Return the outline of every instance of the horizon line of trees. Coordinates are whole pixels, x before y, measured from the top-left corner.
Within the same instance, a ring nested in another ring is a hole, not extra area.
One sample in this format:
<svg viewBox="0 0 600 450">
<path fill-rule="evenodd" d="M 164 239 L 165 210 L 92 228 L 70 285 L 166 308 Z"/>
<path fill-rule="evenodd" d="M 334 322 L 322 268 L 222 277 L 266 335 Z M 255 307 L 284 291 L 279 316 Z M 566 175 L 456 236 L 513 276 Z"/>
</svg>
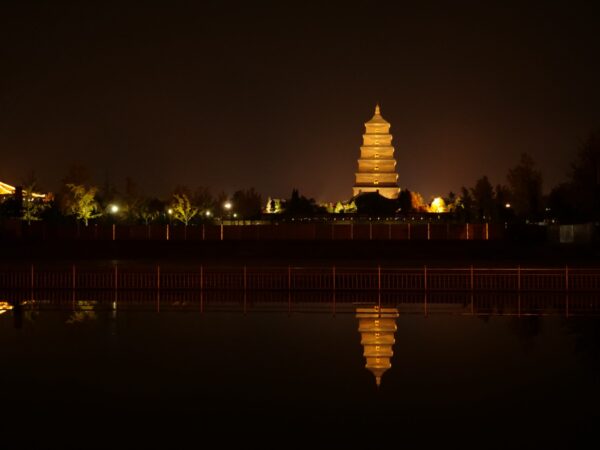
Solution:
<svg viewBox="0 0 600 450">
<path fill-rule="evenodd" d="M 264 206 L 260 194 L 253 188 L 237 190 L 230 196 L 223 192 L 213 195 L 208 187 L 201 186 L 193 190 L 187 186 L 176 186 L 167 199 L 145 196 L 130 176 L 126 178 L 124 191 L 117 190 L 115 186 L 107 183 L 101 188 L 92 184 L 89 171 L 82 165 L 73 165 L 62 180 L 61 187 L 55 196 L 45 201 L 35 194 L 39 189 L 33 172 L 22 182 L 22 188 L 14 195 L 0 197 L 0 218 L 18 218 L 29 223 L 40 220 L 58 222 L 74 218 L 86 225 L 92 220 L 149 224 L 155 222 L 178 222 L 185 225 L 210 222 L 216 218 L 248 220 L 277 216 L 286 218 L 357 214 L 363 216 L 401 215 L 446 212 L 452 220 L 463 222 L 529 222 L 552 221 L 561 223 L 598 222 L 600 218 L 600 131 L 592 134 L 581 146 L 571 166 L 567 180 L 552 188 L 548 196 L 542 193 L 542 176 L 530 155 L 522 154 L 519 162 L 507 172 L 505 184 L 499 183 L 494 186 L 485 175 L 476 180 L 473 187 L 462 186 L 459 193 L 450 192 L 434 206 L 426 204 L 420 194 L 403 189 L 397 199 L 390 200 L 375 193 L 366 193 L 346 201 L 333 204 L 318 204 L 314 199 L 303 196 L 294 187 L 288 199 L 268 199 Z"/>
</svg>

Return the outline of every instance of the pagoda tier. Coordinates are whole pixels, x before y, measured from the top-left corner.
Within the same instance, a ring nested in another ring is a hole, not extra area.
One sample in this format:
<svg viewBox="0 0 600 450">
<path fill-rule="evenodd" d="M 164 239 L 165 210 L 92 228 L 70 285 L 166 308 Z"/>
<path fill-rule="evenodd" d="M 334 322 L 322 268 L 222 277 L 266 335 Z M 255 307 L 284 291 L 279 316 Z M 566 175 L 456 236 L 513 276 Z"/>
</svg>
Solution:
<svg viewBox="0 0 600 450">
<path fill-rule="evenodd" d="M 381 308 L 377 306 L 361 308 L 356 308 L 356 316 L 359 321 L 359 331 L 361 335 L 361 343 L 364 349 L 363 355 L 366 359 L 366 363 L 365 367 L 375 375 L 376 385 L 380 387 L 382 375 L 391 367 L 391 358 L 393 354 L 392 348 L 395 342 L 394 335 L 397 329 L 396 322 L 396 318 L 399 316 L 397 308 Z"/>
<path fill-rule="evenodd" d="M 363 144 L 360 148 L 360 158 L 358 162 L 358 171 L 355 175 L 356 181 L 353 190 L 353 196 L 367 192 L 376 192 L 385 197 L 393 199 L 398 197 L 399 190 L 397 181 L 396 164 L 394 156 L 394 148 L 391 144 L 392 136 L 389 132 L 390 124 L 381 116 L 379 105 L 376 105 L 374 117 L 365 124 L 366 132 L 363 136 Z"/>
</svg>

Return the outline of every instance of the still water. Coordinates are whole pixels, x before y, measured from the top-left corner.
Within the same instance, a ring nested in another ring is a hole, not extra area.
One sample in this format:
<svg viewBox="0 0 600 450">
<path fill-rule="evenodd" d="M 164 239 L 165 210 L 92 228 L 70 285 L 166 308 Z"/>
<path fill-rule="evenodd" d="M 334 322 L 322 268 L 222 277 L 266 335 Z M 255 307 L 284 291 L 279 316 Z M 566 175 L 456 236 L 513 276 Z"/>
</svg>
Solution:
<svg viewBox="0 0 600 450">
<path fill-rule="evenodd" d="M 314 294 L 300 298 L 258 299 L 221 297 L 214 299 L 150 298 L 130 292 L 128 299 L 66 293 L 60 298 L 10 301 L 0 308 L 0 381 L 3 403 L 0 448 L 143 448 L 156 445 L 165 448 L 203 447 L 210 436 L 225 445 L 235 442 L 277 448 L 309 443 L 382 442 L 459 443 L 464 446 L 491 447 L 518 444 L 574 443 L 595 437 L 600 413 L 600 323 L 593 298 L 569 299 L 581 309 L 566 315 L 566 300 L 548 296 L 548 309 L 543 308 L 544 298 L 465 298 L 435 302 L 436 298 L 414 300 L 389 294 L 380 310 L 380 301 L 333 299 L 335 304 Z"/>
</svg>

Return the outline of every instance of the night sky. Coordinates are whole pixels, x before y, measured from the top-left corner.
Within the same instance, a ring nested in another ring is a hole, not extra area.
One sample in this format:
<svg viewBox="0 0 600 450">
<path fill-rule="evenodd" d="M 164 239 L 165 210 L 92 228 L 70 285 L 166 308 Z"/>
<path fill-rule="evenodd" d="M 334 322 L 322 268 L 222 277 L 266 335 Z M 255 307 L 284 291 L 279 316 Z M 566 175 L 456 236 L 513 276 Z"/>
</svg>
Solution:
<svg viewBox="0 0 600 450">
<path fill-rule="evenodd" d="M 4 1 L 0 9 L 0 180 L 16 185 L 33 169 L 45 190 L 56 190 L 71 163 L 81 163 L 92 169 L 95 182 L 102 185 L 107 177 L 121 189 L 126 175 L 134 178 L 146 194 L 166 196 L 175 185 L 210 186 L 214 192 L 254 187 L 266 197 L 288 197 L 293 186 L 323 202 L 350 198 L 365 123 L 372 115 L 376 101 L 381 103 L 382 115 L 392 124 L 400 185 L 420 192 L 427 198 L 469 185 L 486 173 L 494 184 L 505 181 L 507 169 L 517 163 L 521 152 L 529 152 L 543 172 L 545 191 L 564 178 L 578 146 L 600 123 L 600 40 L 592 3 L 565 2 L 493 6 L 489 2 L 451 3 L 411 2 L 410 6 L 381 2 L 340 2 L 337 6 L 284 1 L 271 5 L 254 2 L 169 2 L 123 6 L 127 2 L 46 2 Z"/>
</svg>

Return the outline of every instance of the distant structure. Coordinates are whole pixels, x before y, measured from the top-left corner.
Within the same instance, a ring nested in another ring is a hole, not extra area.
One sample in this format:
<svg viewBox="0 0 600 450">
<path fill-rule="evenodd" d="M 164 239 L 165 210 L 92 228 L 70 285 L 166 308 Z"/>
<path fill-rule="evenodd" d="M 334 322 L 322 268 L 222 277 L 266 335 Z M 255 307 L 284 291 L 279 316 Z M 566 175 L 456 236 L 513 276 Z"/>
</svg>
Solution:
<svg viewBox="0 0 600 450">
<path fill-rule="evenodd" d="M 378 306 L 362 308 L 356 308 L 356 316 L 359 321 L 359 331 L 361 335 L 361 343 L 364 349 L 363 355 L 366 359 L 366 368 L 375 375 L 376 385 L 379 387 L 381 383 L 381 377 L 391 366 L 390 360 L 393 355 L 392 347 L 395 342 L 394 335 L 397 329 L 396 318 L 399 316 L 397 308 L 382 308 Z"/>
<path fill-rule="evenodd" d="M 389 132 L 390 124 L 380 115 L 380 107 L 376 104 L 374 116 L 365 124 L 366 131 L 363 137 L 363 143 L 358 161 L 358 170 L 355 184 L 353 188 L 353 196 L 368 192 L 376 192 L 385 197 L 392 199 L 397 198 L 400 190 L 398 186 L 396 168 L 396 161 L 394 157 L 394 148 L 391 144 L 392 136 Z"/>
<path fill-rule="evenodd" d="M 22 187 L 17 187 L 1 182 L 0 183 L 0 201 L 2 198 L 2 196 L 10 196 L 17 195 L 30 194 L 26 191 L 23 191 Z M 51 200 L 52 196 L 51 194 L 43 194 L 34 192 L 30 195 L 34 198 L 39 199 L 43 201 L 47 201 Z"/>
</svg>

